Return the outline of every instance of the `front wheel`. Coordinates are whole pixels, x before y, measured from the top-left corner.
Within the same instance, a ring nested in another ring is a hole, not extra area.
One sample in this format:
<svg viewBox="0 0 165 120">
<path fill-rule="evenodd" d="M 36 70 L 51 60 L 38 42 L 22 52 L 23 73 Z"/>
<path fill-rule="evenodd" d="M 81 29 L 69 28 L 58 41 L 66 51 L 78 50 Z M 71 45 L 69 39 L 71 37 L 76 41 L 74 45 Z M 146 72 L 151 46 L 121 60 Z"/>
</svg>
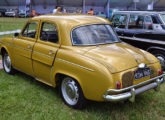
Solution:
<svg viewBox="0 0 165 120">
<path fill-rule="evenodd" d="M 165 70 L 165 54 L 161 51 L 153 51 L 152 53 L 160 62 L 162 69 L 163 70 Z"/>
<path fill-rule="evenodd" d="M 86 100 L 84 96 L 81 88 L 77 81 L 76 82 L 73 78 L 67 77 L 65 77 L 62 81 L 60 86 L 60 90 L 62 98 L 65 104 L 75 109 L 81 109 L 85 107 L 86 105 Z"/>
<path fill-rule="evenodd" d="M 12 66 L 11 60 L 10 57 L 6 51 L 4 53 L 3 51 L 2 59 L 3 67 L 5 72 L 9 74 L 14 74 L 15 72 L 15 70 Z"/>
</svg>

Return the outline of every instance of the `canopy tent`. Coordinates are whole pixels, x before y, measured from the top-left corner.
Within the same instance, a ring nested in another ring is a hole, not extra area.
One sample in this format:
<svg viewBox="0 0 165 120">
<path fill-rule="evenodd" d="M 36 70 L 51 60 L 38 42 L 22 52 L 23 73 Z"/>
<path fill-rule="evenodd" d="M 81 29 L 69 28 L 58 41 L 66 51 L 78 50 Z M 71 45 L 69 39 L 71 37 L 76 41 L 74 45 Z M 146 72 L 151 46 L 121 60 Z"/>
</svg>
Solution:
<svg viewBox="0 0 165 120">
<path fill-rule="evenodd" d="M 50 5 L 59 5 L 72 6 L 79 7 L 77 6 L 82 6 L 84 0 L 31 0 L 31 4 L 34 5 L 41 5 L 45 4 Z M 151 3 L 152 0 L 110 0 L 110 3 L 112 7 L 117 7 L 115 6 L 121 7 L 130 6 L 134 4 L 134 1 L 139 1 L 139 3 L 137 3 L 137 5 L 142 6 L 146 5 L 150 3 Z M 26 4 L 26 0 L 1 0 L 0 5 L 1 6 L 13 6 L 24 5 Z M 106 5 L 108 1 L 109 0 L 85 0 L 85 5 L 90 6 L 106 6 Z M 160 1 L 158 5 L 165 6 L 165 1 L 163 0 L 154 0 L 157 1 L 155 2 Z"/>
<path fill-rule="evenodd" d="M 53 10 L 56 5 L 58 5 L 62 6 L 66 8 L 72 9 L 76 9 L 76 7 L 79 8 L 83 9 L 83 11 L 84 13 L 91 8 L 94 8 L 96 12 L 97 11 L 103 11 L 107 13 L 108 16 L 109 10 L 111 8 L 115 8 L 123 10 L 130 9 L 128 10 L 132 10 L 136 8 L 143 10 L 144 8 L 147 9 L 147 6 L 152 3 L 153 0 L 30 0 L 31 2 L 31 10 L 34 9 L 39 12 L 44 14 L 49 13 Z M 21 10 L 25 9 L 26 4 L 26 0 L 0 0 L 0 7 L 2 7 L 9 8 L 7 7 L 19 8 L 19 10 Z M 165 6 L 165 0 L 154 0 L 154 6 L 159 7 Z M 136 4 L 134 3 L 137 2 Z M 73 11 L 75 10 L 71 10 Z"/>
</svg>

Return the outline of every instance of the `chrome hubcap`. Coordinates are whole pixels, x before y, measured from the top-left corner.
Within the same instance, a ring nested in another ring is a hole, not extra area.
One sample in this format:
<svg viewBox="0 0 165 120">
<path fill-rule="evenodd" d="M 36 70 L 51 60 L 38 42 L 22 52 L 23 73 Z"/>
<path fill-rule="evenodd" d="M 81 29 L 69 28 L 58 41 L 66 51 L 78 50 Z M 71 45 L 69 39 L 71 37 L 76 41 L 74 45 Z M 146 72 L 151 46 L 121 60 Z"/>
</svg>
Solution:
<svg viewBox="0 0 165 120">
<path fill-rule="evenodd" d="M 78 101 L 79 96 L 78 91 L 78 87 L 76 83 L 73 79 L 69 78 L 65 78 L 62 82 L 61 88 L 63 97 L 67 103 L 71 105 L 75 105 Z"/>
<path fill-rule="evenodd" d="M 10 72 L 11 68 L 11 61 L 10 57 L 6 54 L 4 56 L 4 68 L 6 72 Z"/>
<path fill-rule="evenodd" d="M 165 68 L 165 61 L 164 57 L 160 56 L 157 56 L 158 61 L 159 60 L 162 67 L 163 68 Z"/>
</svg>

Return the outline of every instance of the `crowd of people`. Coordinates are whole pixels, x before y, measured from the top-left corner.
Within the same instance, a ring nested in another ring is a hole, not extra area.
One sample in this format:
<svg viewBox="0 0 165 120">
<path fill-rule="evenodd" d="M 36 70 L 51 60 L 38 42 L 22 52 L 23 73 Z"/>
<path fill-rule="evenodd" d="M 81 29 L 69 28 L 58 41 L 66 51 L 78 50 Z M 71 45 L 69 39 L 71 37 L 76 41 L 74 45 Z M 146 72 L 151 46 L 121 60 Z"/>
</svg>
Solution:
<svg viewBox="0 0 165 120">
<path fill-rule="evenodd" d="M 58 6 L 57 5 L 53 11 L 53 14 L 66 13 L 68 13 L 67 10 L 62 8 L 63 7 Z M 92 8 L 88 11 L 86 11 L 86 14 L 93 15 L 97 15 L 102 17 L 106 18 L 106 14 L 105 16 L 104 12 L 100 12 L 97 14 L 95 14 L 94 9 Z M 80 9 L 76 9 L 75 12 L 72 13 L 76 13 L 81 14 L 82 12 L 82 10 Z"/>
</svg>

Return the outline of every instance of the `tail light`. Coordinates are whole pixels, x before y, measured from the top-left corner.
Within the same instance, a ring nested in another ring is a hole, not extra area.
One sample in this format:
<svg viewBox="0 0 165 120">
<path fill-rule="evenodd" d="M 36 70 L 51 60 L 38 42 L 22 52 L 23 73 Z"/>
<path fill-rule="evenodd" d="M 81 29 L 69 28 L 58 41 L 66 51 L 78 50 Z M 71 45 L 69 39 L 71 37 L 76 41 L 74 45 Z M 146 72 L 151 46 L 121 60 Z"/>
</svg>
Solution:
<svg viewBox="0 0 165 120">
<path fill-rule="evenodd" d="M 116 87 L 117 89 L 121 89 L 121 84 L 118 80 L 118 82 L 116 82 Z"/>
<path fill-rule="evenodd" d="M 162 70 L 158 70 L 158 75 L 162 75 L 163 73 L 163 71 Z"/>
</svg>

